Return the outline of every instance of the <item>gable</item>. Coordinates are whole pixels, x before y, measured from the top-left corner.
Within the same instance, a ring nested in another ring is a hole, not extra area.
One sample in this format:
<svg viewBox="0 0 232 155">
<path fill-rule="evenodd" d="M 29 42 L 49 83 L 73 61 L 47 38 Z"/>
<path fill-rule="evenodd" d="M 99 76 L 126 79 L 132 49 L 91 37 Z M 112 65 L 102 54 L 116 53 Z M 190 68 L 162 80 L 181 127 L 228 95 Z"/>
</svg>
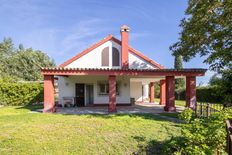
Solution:
<svg viewBox="0 0 232 155">
<path fill-rule="evenodd" d="M 129 47 L 129 54 L 128 52 L 129 56 L 128 55 L 129 63 L 129 68 L 132 69 L 163 69 L 165 68 L 151 59 L 147 57 L 138 51 L 134 49 L 131 47 Z"/>
<path fill-rule="evenodd" d="M 110 40 L 91 50 L 87 53 L 83 55 L 69 64 L 64 67 L 66 68 L 120 68 L 121 60 L 120 62 L 121 52 L 121 46 L 113 41 L 111 40 Z M 119 63 L 119 66 L 113 66 L 112 54 L 114 49 L 118 50 L 119 56 L 118 55 L 119 61 L 118 59 Z M 105 53 L 106 54 L 102 55 L 104 51 Z M 107 61 L 103 61 L 104 58 Z"/>
<path fill-rule="evenodd" d="M 121 68 L 121 41 L 115 38 L 111 35 L 108 35 L 108 36 L 95 44 L 91 46 L 82 52 L 73 57 L 62 64 L 58 67 L 69 68 Z M 129 68 L 132 69 L 164 69 L 164 67 L 155 62 L 136 50 L 131 47 L 129 47 L 128 54 L 128 60 Z M 107 54 L 106 58 L 108 57 L 108 63 L 106 63 L 110 65 L 106 66 L 102 65 L 102 51 L 108 47 L 109 51 L 108 55 Z M 115 63 L 115 60 L 113 60 L 113 55 L 117 56 L 119 58 L 118 62 Z M 118 54 L 112 54 L 115 48 L 118 52 Z M 113 64 L 119 64 L 118 66 L 113 66 Z"/>
<path fill-rule="evenodd" d="M 157 69 L 157 67 L 155 67 L 151 64 L 145 60 L 138 56 L 130 52 L 129 53 L 129 57 L 128 55 L 129 61 L 129 68 L 132 69 Z"/>
</svg>

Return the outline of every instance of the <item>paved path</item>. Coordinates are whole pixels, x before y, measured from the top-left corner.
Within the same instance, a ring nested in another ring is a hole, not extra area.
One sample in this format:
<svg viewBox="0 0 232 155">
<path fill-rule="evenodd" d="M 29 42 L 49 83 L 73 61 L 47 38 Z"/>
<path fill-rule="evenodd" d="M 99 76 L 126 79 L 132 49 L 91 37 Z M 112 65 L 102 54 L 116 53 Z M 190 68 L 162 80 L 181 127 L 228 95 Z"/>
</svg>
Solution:
<svg viewBox="0 0 232 155">
<path fill-rule="evenodd" d="M 138 104 L 131 106 L 117 106 L 117 114 L 129 114 L 146 113 L 151 113 L 155 114 L 164 112 L 163 107 L 157 103 L 140 103 L 142 104 Z M 108 111 L 108 107 L 106 106 L 102 106 L 97 107 L 90 107 L 66 108 L 56 108 L 56 113 L 65 114 L 109 114 Z M 177 106 L 177 112 L 184 110 L 184 107 Z"/>
</svg>

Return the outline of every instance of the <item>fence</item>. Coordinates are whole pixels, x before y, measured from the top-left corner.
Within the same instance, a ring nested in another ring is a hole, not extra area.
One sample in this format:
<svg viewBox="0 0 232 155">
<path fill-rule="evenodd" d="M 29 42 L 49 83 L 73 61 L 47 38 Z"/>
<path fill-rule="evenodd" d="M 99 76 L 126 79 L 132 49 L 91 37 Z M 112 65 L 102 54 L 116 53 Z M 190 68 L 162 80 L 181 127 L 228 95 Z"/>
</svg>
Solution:
<svg viewBox="0 0 232 155">
<path fill-rule="evenodd" d="M 226 120 L 227 132 L 227 146 L 226 150 L 228 154 L 228 155 L 232 155 L 232 124 L 231 120 Z"/>
<path fill-rule="evenodd" d="M 205 118 L 203 117 L 208 117 L 212 114 L 216 112 L 218 112 L 224 109 L 224 106 L 222 104 L 218 104 L 202 103 L 197 103 L 195 111 L 197 117 L 201 117 Z"/>
</svg>

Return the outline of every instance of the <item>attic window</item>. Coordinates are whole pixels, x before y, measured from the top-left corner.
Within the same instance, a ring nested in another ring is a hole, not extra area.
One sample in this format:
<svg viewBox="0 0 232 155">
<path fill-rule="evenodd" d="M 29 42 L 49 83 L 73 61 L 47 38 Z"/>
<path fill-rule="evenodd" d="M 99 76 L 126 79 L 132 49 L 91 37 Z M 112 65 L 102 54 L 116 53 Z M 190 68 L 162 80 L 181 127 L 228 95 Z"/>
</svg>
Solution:
<svg viewBox="0 0 232 155">
<path fill-rule="evenodd" d="M 102 51 L 101 56 L 101 60 L 102 66 L 109 66 L 109 47 L 105 47 Z"/>
<path fill-rule="evenodd" d="M 112 50 L 112 66 L 119 66 L 119 52 L 117 48 L 113 47 Z"/>
</svg>

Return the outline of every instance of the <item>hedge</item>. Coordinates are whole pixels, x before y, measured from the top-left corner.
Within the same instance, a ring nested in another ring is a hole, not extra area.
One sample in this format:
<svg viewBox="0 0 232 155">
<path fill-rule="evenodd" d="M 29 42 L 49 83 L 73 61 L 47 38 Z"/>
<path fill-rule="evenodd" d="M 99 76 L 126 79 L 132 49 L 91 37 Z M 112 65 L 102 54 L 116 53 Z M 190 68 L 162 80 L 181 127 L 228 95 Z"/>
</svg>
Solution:
<svg viewBox="0 0 232 155">
<path fill-rule="evenodd" d="M 200 102 L 219 103 L 222 103 L 224 94 L 221 94 L 220 89 L 216 86 L 199 86 L 201 87 L 197 87 L 196 90 L 197 101 Z M 175 99 L 178 100 L 185 100 L 185 92 L 186 92 L 185 88 L 180 89 L 176 90 L 175 91 Z M 159 84 L 155 85 L 155 97 L 157 98 L 161 97 L 158 95 L 160 95 L 159 88 Z"/>
<path fill-rule="evenodd" d="M 217 103 L 221 103 L 222 101 L 222 97 L 224 97 L 220 93 L 217 87 L 215 86 L 200 86 L 202 87 L 197 87 L 196 89 L 196 93 L 197 101 L 200 102 L 204 102 Z M 180 89 L 175 91 L 175 98 L 179 100 L 185 100 L 185 89 Z"/>
<path fill-rule="evenodd" d="M 43 101 L 43 85 L 39 83 L 12 83 L 0 82 L 0 105 L 26 105 Z"/>
</svg>

